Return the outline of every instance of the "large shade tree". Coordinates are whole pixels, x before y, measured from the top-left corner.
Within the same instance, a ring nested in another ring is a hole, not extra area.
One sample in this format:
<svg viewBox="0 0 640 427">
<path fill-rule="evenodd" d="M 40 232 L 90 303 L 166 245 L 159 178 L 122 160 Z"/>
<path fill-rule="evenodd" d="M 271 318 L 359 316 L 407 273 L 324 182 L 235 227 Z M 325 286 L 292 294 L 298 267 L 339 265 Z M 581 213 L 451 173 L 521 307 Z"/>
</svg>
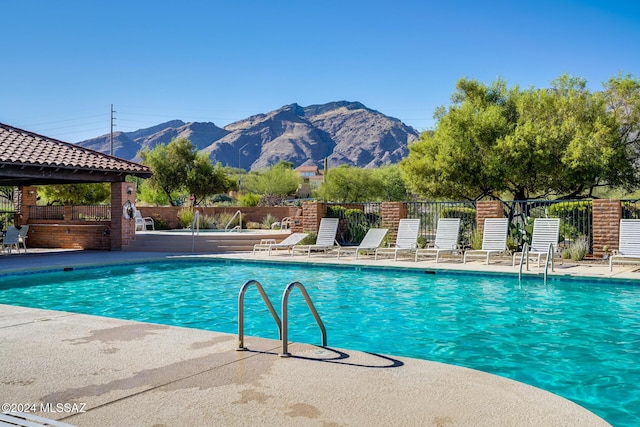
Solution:
<svg viewBox="0 0 640 427">
<path fill-rule="evenodd" d="M 285 161 L 281 161 L 267 169 L 247 174 L 242 179 L 242 190 L 264 195 L 279 196 L 284 197 L 292 194 L 297 190 L 301 180 L 299 176 L 293 168 L 293 163 Z"/>
<path fill-rule="evenodd" d="M 220 164 L 213 166 L 208 156 L 198 152 L 189 139 L 179 138 L 171 141 L 168 145 L 158 144 L 153 150 L 145 149 L 141 150 L 139 155 L 142 159 L 142 163 L 150 167 L 154 175 L 146 181 L 150 188 L 163 194 L 171 205 L 177 205 L 175 194 L 182 191 L 193 196 L 192 205 L 199 205 L 207 196 L 228 191 L 236 184 L 229 178 Z"/>
<path fill-rule="evenodd" d="M 426 197 L 460 199 L 500 198 L 506 194 L 517 200 L 544 197 L 577 197 L 591 194 L 595 187 L 606 186 L 632 188 L 638 184 L 638 172 L 634 164 L 637 157 L 637 131 L 640 125 L 638 96 L 640 84 L 629 76 L 619 76 L 611 79 L 603 92 L 589 92 L 585 80 L 564 75 L 552 82 L 550 89 L 521 89 L 517 87 L 508 88 L 504 81 L 498 80 L 488 86 L 474 80 L 461 79 L 457 84 L 450 107 L 440 107 L 435 114 L 437 125 L 434 132 L 422 134 L 420 140 L 410 146 L 410 154 L 400 164 L 402 174 L 411 190 Z"/>
</svg>

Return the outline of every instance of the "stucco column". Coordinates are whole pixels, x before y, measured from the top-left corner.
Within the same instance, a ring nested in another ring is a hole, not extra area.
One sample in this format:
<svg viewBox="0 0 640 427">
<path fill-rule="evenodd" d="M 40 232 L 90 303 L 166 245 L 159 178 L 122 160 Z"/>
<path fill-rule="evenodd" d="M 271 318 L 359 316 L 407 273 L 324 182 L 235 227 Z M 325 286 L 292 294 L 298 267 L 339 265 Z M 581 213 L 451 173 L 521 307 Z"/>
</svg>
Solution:
<svg viewBox="0 0 640 427">
<path fill-rule="evenodd" d="M 135 202 L 136 198 L 136 184 L 127 182 L 113 182 L 111 186 L 111 250 L 116 251 L 120 250 L 128 245 L 130 241 L 135 239 L 135 219 L 125 219 L 123 215 L 123 206 L 128 201 Z"/>
</svg>

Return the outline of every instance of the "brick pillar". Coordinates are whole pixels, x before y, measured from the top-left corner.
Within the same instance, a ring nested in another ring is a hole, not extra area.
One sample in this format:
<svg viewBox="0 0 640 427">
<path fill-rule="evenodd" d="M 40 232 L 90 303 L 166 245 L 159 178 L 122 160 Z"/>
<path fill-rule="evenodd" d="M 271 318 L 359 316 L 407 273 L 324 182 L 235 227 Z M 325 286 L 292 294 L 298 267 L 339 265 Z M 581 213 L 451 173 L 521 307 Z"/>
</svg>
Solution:
<svg viewBox="0 0 640 427">
<path fill-rule="evenodd" d="M 600 259 L 604 254 L 603 247 L 608 246 L 609 254 L 614 249 L 618 249 L 619 241 L 619 227 L 622 216 L 622 209 L 620 200 L 614 200 L 594 199 L 592 202 L 592 209 L 593 250 L 593 256 Z"/>
<path fill-rule="evenodd" d="M 289 213 L 288 215 L 291 219 L 291 233 L 297 233 L 304 232 L 303 213 L 303 208 L 295 206 L 291 206 L 289 209 Z"/>
<path fill-rule="evenodd" d="M 407 205 L 403 202 L 383 202 L 381 207 L 382 213 L 382 225 L 384 228 L 388 228 L 387 238 L 389 242 L 395 242 L 397 237 L 398 227 L 400 219 L 404 219 L 407 218 Z"/>
<path fill-rule="evenodd" d="M 325 203 L 321 202 L 304 202 L 303 205 L 303 224 L 302 228 L 304 232 L 317 232 L 319 228 L 320 220 L 326 216 L 327 207 Z"/>
<path fill-rule="evenodd" d="M 14 218 L 14 222 L 16 226 L 27 224 L 29 219 L 29 206 L 36 206 L 37 202 L 37 186 L 19 186 L 19 196 L 18 200 L 13 201 L 16 203 L 15 210 L 16 214 Z"/>
<path fill-rule="evenodd" d="M 135 183 L 123 182 L 113 182 L 111 186 L 111 250 L 118 251 L 129 244 L 130 241 L 135 239 L 135 219 L 125 219 L 123 215 L 123 205 L 128 201 L 135 202 L 136 198 L 136 187 Z"/>
<path fill-rule="evenodd" d="M 483 233 L 484 223 L 485 218 L 504 218 L 504 210 L 503 203 L 498 200 L 483 200 L 476 202 L 476 225 L 479 233 Z"/>
</svg>

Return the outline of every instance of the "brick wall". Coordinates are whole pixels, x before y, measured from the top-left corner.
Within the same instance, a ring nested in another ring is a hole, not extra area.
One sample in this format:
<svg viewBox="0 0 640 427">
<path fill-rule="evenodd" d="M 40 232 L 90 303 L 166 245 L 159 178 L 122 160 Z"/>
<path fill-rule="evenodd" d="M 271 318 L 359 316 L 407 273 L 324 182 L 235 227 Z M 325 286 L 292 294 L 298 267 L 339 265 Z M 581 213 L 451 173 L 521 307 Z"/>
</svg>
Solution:
<svg viewBox="0 0 640 427">
<path fill-rule="evenodd" d="M 503 203 L 498 200 L 484 200 L 476 202 L 476 223 L 479 234 L 483 232 L 484 224 L 484 220 L 487 218 L 504 218 L 504 210 Z"/>
<path fill-rule="evenodd" d="M 619 200 L 613 200 L 595 199 L 592 201 L 593 241 L 593 253 L 595 258 L 601 258 L 603 254 L 603 246 L 608 246 L 610 252 L 614 249 L 618 249 L 619 241 L 619 227 L 622 216 L 622 208 Z"/>
<path fill-rule="evenodd" d="M 382 228 L 388 228 L 387 238 L 389 242 L 395 242 L 397 236 L 399 221 L 407 217 L 407 208 L 406 203 L 400 202 L 383 202 L 381 207 L 382 217 Z"/>
<path fill-rule="evenodd" d="M 77 249 L 106 250 L 111 250 L 111 236 L 110 223 L 106 222 L 102 222 L 88 225 L 79 223 L 51 224 L 29 224 L 28 238 L 26 243 L 27 247 Z"/>
</svg>

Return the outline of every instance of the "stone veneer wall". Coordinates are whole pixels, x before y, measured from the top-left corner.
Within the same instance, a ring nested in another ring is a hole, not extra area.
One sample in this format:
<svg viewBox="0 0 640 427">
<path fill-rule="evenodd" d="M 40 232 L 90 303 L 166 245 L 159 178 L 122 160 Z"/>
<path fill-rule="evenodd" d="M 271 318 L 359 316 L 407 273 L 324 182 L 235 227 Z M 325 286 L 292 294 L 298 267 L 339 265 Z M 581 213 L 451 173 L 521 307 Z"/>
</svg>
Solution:
<svg viewBox="0 0 640 427">
<path fill-rule="evenodd" d="M 592 202 L 592 212 L 593 248 L 593 256 L 600 259 L 604 253 L 603 247 L 608 246 L 610 254 L 613 249 L 618 249 L 619 241 L 619 227 L 622 216 L 622 209 L 621 202 L 617 200 L 594 199 Z"/>
</svg>

